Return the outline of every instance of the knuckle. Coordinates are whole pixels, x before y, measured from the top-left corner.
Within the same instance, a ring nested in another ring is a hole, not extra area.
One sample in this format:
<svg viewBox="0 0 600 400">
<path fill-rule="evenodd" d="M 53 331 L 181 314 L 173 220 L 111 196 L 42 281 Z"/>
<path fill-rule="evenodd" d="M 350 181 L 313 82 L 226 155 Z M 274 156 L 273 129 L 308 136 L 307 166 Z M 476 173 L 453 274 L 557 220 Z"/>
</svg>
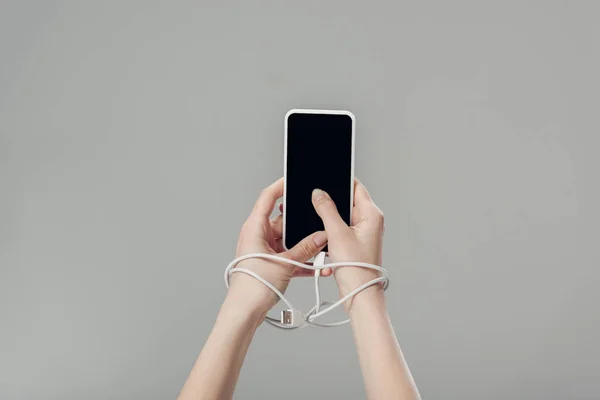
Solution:
<svg viewBox="0 0 600 400">
<path fill-rule="evenodd" d="M 248 235 L 249 230 L 249 226 L 248 228 L 247 224 L 244 224 L 241 228 L 239 233 L 239 237 L 242 238 Z"/>
<path fill-rule="evenodd" d="M 336 207 L 335 206 L 335 205 L 331 199 L 327 198 L 323 198 L 319 200 L 318 201 L 316 205 L 318 209 L 319 208 L 323 210 L 330 210 Z"/>
<path fill-rule="evenodd" d="M 313 252 L 313 248 L 309 242 L 308 241 L 304 241 L 299 244 L 300 246 L 300 253 L 301 253 L 303 257 L 307 258 L 311 257 Z"/>
<path fill-rule="evenodd" d="M 249 224 L 249 220 L 246 220 L 243 224 L 241 228 L 241 232 L 244 232 L 248 230 Z"/>
<path fill-rule="evenodd" d="M 384 213 L 377 207 L 375 206 L 373 213 L 373 219 L 379 226 L 383 227 L 385 219 L 384 217 Z"/>
<path fill-rule="evenodd" d="M 249 217 L 243 224 L 240 231 L 241 234 L 246 234 L 251 231 L 254 230 L 255 223 L 252 217 Z"/>
<path fill-rule="evenodd" d="M 329 199 L 325 196 L 323 196 L 315 201 L 315 203 L 317 206 L 321 206 L 325 204 L 328 200 Z"/>
</svg>

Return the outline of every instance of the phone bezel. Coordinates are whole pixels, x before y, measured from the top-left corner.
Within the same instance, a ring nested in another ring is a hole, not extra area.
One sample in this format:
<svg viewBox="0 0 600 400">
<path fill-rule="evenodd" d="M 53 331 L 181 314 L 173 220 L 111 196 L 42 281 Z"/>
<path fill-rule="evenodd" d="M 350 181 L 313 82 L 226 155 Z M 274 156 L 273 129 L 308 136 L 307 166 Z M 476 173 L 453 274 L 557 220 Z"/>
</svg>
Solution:
<svg viewBox="0 0 600 400">
<path fill-rule="evenodd" d="M 286 245 L 286 216 L 287 212 L 286 208 L 287 184 L 287 173 L 288 133 L 288 119 L 293 114 L 319 114 L 342 115 L 350 116 L 352 123 L 351 164 L 350 181 L 350 225 L 352 222 L 352 211 L 354 203 L 354 181 L 355 147 L 355 117 L 352 112 L 345 110 L 330 110 L 308 109 L 291 109 L 285 114 L 284 125 L 284 183 L 283 206 L 283 222 L 282 241 L 283 247 L 287 250 L 289 250 Z"/>
</svg>

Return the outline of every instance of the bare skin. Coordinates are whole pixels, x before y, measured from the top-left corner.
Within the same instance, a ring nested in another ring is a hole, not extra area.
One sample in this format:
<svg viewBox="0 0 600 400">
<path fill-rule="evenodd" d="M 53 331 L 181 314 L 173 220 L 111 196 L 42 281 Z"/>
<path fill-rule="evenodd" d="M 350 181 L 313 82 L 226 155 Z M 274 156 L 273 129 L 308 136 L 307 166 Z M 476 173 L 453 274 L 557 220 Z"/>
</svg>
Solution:
<svg viewBox="0 0 600 400">
<path fill-rule="evenodd" d="M 283 195 L 283 178 L 263 190 L 240 233 L 236 256 L 259 252 L 277 254 L 303 263 L 318 254 L 327 243 L 331 262 L 358 261 L 381 265 L 384 224 L 383 214 L 375 204 L 362 184 L 357 179 L 355 189 L 352 227 L 347 226 L 340 216 L 335 205 L 327 193 L 317 189 L 313 193 L 313 205 L 324 223 L 325 231 L 313 233 L 287 252 L 282 245 L 282 215 L 268 220 L 277 200 Z M 212 400 L 232 398 L 243 361 L 256 330 L 272 306 L 276 304 L 277 298 L 271 290 L 253 278 L 244 274 L 234 274 L 231 278 L 231 285 L 213 328 L 179 396 L 178 400 Z M 395 335 L 387 312 L 384 294 L 381 286 L 375 285 L 354 296 L 346 305 L 350 318 L 368 399 L 421 399 L 419 394 Z M 239 264 L 255 272 L 284 292 L 293 277 L 313 276 L 313 271 L 261 259 L 249 259 Z M 379 276 L 379 272 L 356 267 L 339 267 L 334 274 L 341 296 Z M 322 271 L 322 276 L 330 276 L 333 272 L 329 269 Z"/>
</svg>

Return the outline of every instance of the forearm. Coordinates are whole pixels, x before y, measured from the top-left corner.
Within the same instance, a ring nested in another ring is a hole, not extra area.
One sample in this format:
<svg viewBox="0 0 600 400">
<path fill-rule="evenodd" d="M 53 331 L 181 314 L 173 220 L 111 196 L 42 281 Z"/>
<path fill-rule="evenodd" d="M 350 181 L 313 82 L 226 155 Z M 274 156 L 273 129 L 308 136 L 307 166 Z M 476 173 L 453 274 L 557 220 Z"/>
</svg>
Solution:
<svg viewBox="0 0 600 400">
<path fill-rule="evenodd" d="M 420 399 L 418 391 L 405 360 L 395 335 L 386 309 L 383 291 L 378 287 L 372 287 L 357 295 L 352 301 L 349 312 L 367 395 L 368 399 Z"/>
<path fill-rule="evenodd" d="M 241 367 L 254 333 L 264 317 L 264 313 L 251 307 L 241 299 L 237 299 L 234 293 L 230 292 L 227 297 L 218 315 L 215 325 L 196 362 L 179 396 L 178 400 L 207 400 L 232 398 Z"/>
</svg>

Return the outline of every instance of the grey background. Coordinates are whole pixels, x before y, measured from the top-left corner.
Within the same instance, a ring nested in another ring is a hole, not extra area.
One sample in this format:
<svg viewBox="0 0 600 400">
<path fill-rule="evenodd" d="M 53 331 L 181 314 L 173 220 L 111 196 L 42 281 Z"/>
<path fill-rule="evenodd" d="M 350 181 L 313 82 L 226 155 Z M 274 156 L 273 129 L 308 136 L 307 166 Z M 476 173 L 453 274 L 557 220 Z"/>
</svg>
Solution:
<svg viewBox="0 0 600 400">
<path fill-rule="evenodd" d="M 283 115 L 292 107 L 346 108 L 357 116 L 357 173 L 386 214 L 385 264 L 392 273 L 388 307 L 399 339 L 425 399 L 600 399 L 600 395 L 598 210 L 600 53 L 599 3 L 594 1 L 412 2 L 289 2 L 260 0 L 249 2 L 151 2 L 1 1 L 0 6 L 0 399 L 154 399 L 175 398 L 212 325 L 225 292 L 221 272 L 233 256 L 238 230 L 261 188 L 282 175 Z M 365 398 L 362 382 L 349 328 L 287 332 L 260 327 L 241 372 L 236 399 Z M 313 301 L 310 281 L 298 281 L 290 290 L 290 299 L 305 309 Z M 334 296 L 332 281 L 326 295 Z"/>
</svg>

